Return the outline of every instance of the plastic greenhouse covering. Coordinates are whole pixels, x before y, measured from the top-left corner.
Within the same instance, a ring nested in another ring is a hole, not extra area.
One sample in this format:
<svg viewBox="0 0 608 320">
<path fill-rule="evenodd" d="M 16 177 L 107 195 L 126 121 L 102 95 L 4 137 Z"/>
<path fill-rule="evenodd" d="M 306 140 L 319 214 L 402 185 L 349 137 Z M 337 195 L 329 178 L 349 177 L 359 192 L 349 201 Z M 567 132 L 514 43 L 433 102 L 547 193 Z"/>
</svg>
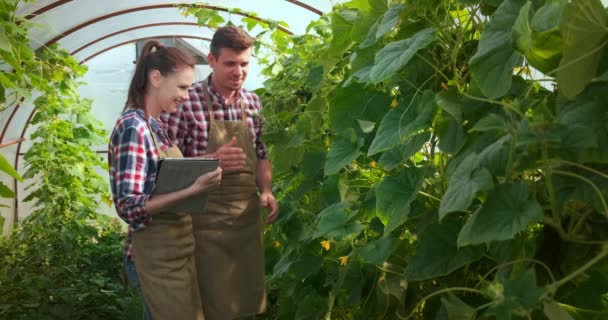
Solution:
<svg viewBox="0 0 608 320">
<path fill-rule="evenodd" d="M 80 96 L 93 100 L 92 114 L 102 121 L 109 134 L 116 118 L 123 109 L 129 81 L 137 54 L 136 43 L 152 38 L 177 42 L 195 56 L 205 57 L 208 52 L 208 44 L 214 32 L 212 28 L 198 26 L 196 17 L 183 15 L 180 11 L 178 5 L 203 3 L 192 1 L 173 2 L 137 0 L 133 1 L 111 0 L 43 1 L 21 2 L 17 13 L 38 25 L 29 32 L 30 45 L 35 49 L 55 43 L 69 52 L 80 62 L 88 67 L 85 79 L 86 85 L 80 87 Z M 204 4 L 209 8 L 216 9 L 225 20 L 237 24 L 243 24 L 242 20 L 249 14 L 256 13 L 261 20 L 284 21 L 287 25 L 282 30 L 296 35 L 305 33 L 307 25 L 341 1 L 319 0 L 298 1 L 294 0 L 214 0 Z M 23 173 L 23 156 L 31 145 L 28 138 L 35 128 L 28 126 L 35 108 L 26 102 L 14 108 L 9 108 L 0 115 L 0 144 L 13 143 L 1 149 L 2 153 L 19 172 Z M 29 216 L 32 204 L 22 201 L 27 194 L 24 189 L 26 185 L 2 175 L 3 182 L 15 190 L 17 195 L 14 201 L 4 201 L 7 207 L 1 212 L 5 219 L 4 232 L 8 232 L 14 221 Z M 259 74 L 261 68 L 253 57 L 250 73 L 245 86 L 248 90 L 262 87 L 264 79 Z M 196 80 L 205 77 L 210 71 L 204 62 L 196 66 Z M 108 146 L 100 145 L 95 150 L 104 155 Z M 106 207 L 103 211 L 113 214 L 112 209 Z M 249 32 L 256 35 L 260 30 L 253 29 Z M 106 177 L 105 172 L 98 172 Z"/>
</svg>

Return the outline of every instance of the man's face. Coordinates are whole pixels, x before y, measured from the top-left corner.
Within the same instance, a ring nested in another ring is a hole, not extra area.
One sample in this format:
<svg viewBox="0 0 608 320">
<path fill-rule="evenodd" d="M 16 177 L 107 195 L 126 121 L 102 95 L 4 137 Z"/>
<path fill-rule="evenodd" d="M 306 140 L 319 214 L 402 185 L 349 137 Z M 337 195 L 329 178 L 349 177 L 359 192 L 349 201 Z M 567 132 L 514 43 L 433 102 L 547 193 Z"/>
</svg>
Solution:
<svg viewBox="0 0 608 320">
<path fill-rule="evenodd" d="M 217 57 L 211 53 L 209 54 L 208 59 L 210 67 L 213 69 L 213 85 L 223 93 L 240 90 L 246 78 L 248 72 L 251 54 L 251 48 L 240 51 L 236 51 L 228 48 L 221 48 Z"/>
</svg>

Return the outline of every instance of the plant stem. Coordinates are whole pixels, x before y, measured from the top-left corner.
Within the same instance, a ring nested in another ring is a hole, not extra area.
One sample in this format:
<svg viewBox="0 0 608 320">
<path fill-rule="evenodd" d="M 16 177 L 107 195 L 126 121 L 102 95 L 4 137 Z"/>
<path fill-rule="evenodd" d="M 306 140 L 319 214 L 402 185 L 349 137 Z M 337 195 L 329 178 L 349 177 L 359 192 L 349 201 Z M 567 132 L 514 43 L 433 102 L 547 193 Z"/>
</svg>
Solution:
<svg viewBox="0 0 608 320">
<path fill-rule="evenodd" d="M 554 293 L 559 287 L 566 283 L 570 281 L 582 273 L 607 256 L 608 256 L 608 242 L 605 242 L 602 246 L 600 253 L 576 270 L 563 278 L 551 284 L 549 290 Z"/>
</svg>

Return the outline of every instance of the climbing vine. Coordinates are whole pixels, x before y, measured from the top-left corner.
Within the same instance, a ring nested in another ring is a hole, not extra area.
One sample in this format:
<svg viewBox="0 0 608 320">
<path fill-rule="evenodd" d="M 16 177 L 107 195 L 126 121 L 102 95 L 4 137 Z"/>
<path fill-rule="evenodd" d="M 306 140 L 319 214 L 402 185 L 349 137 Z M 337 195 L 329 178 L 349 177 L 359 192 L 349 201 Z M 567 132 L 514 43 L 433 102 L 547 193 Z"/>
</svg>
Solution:
<svg viewBox="0 0 608 320">
<path fill-rule="evenodd" d="M 124 231 L 117 219 L 97 214 L 99 203 L 111 203 L 105 178 L 96 173 L 96 168 L 106 168 L 105 160 L 91 148 L 106 143 L 100 121 L 90 114 L 91 102 L 78 96 L 78 87 L 86 69 L 64 50 L 56 46 L 33 50 L 27 32 L 36 26 L 15 12 L 20 1 L 9 0 L 0 2 L 0 101 L 2 108 L 15 108 L 17 102 L 34 104 L 35 113 L 30 124 L 36 127 L 29 138 L 31 145 L 24 156 L 26 171 L 23 176 L 28 196 L 24 199 L 33 203 L 33 210 L 30 216 L 16 224 L 10 234 L 0 238 L 0 319 L 120 319 L 138 315 L 140 308 L 135 292 L 125 290 L 120 280 Z M 4 158 L 0 158 L 0 168 L 15 178 L 21 179 L 14 169 L 10 168 Z M 1 196 L 14 196 L 14 193 L 0 192 Z M 7 187 L 0 184 L 1 192 Z"/>
<path fill-rule="evenodd" d="M 271 318 L 457 319 L 489 318 L 504 319 L 604 319 L 608 314 L 606 297 L 608 241 L 608 112 L 606 108 L 608 13 L 599 0 L 563 1 L 486 0 L 380 1 L 353 0 L 335 7 L 333 11 L 310 24 L 307 34 L 290 38 L 291 54 L 268 61 L 266 87 L 258 91 L 263 100 L 267 125 L 265 140 L 270 144 L 277 191 L 281 197 L 281 219 L 266 232 L 268 282 L 272 301 Z"/>
</svg>

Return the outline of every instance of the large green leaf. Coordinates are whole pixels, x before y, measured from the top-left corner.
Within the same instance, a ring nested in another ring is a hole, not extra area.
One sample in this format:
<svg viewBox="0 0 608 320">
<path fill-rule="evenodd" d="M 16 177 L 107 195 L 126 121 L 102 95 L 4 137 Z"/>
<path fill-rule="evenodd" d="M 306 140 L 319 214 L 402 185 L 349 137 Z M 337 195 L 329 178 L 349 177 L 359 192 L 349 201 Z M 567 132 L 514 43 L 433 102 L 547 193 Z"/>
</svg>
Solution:
<svg viewBox="0 0 608 320">
<path fill-rule="evenodd" d="M 308 151 L 304 154 L 301 163 L 300 170 L 305 177 L 311 178 L 315 176 L 324 166 L 326 155 L 326 150 L 319 148 Z"/>
<path fill-rule="evenodd" d="M 506 240 L 514 238 L 517 233 L 523 231 L 532 223 L 539 221 L 542 217 L 542 209 L 539 203 L 535 200 L 529 200 L 528 188 L 525 182 L 518 182 L 511 184 L 506 184 L 498 185 L 488 196 L 485 203 L 471 216 L 467 220 L 458 237 L 458 246 L 460 247 L 494 241 Z"/>
<path fill-rule="evenodd" d="M 542 72 L 547 73 L 555 69 L 559 64 L 561 58 L 562 48 L 562 41 L 559 27 L 564 1 L 555 1 L 547 3 L 538 10 L 530 20 L 530 15 L 532 8 L 532 4 L 529 0 L 521 9 L 513 29 L 513 35 L 517 49 L 525 56 L 529 64 Z"/>
<path fill-rule="evenodd" d="M 495 113 L 491 113 L 486 116 L 478 121 L 468 132 L 482 132 L 495 130 L 497 131 L 504 132 L 508 130 L 508 125 L 507 121 L 504 117 L 500 115 Z"/>
<path fill-rule="evenodd" d="M 349 236 L 356 236 L 362 231 L 363 227 L 359 224 L 353 221 L 354 214 L 349 215 L 343 203 L 337 203 L 325 209 L 319 214 L 320 218 L 318 225 L 313 236 L 313 238 L 324 236 L 340 239 Z"/>
<path fill-rule="evenodd" d="M 466 141 L 466 136 L 462 127 L 452 116 L 447 116 L 443 114 L 437 117 L 435 122 L 439 141 L 438 147 L 442 151 L 449 154 L 456 154 L 462 148 Z"/>
<path fill-rule="evenodd" d="M 378 216 L 385 226 L 384 234 L 387 234 L 405 222 L 410 210 L 410 204 L 415 198 L 418 192 L 422 186 L 427 170 L 423 169 L 411 168 L 402 172 L 397 176 L 388 176 L 376 185 L 376 208 Z"/>
<path fill-rule="evenodd" d="M 343 132 L 339 133 L 333 140 L 330 147 L 325 164 L 325 168 L 324 171 L 326 176 L 332 175 L 357 158 L 360 154 L 359 149 L 364 143 L 363 138 L 358 137 L 353 129 L 348 129 Z"/>
<path fill-rule="evenodd" d="M 383 92 L 377 91 L 372 88 L 365 88 L 362 84 L 354 83 L 351 86 L 338 88 L 330 101 L 329 110 L 329 119 L 332 129 L 337 132 L 343 131 L 349 128 L 354 128 L 359 127 L 355 120 L 364 120 L 372 122 L 378 122 L 390 106 L 391 98 Z"/>
<path fill-rule="evenodd" d="M 425 143 L 429 141 L 430 137 L 430 132 L 424 132 L 417 135 L 415 135 L 409 138 L 404 142 L 382 153 L 378 162 L 385 170 L 392 170 L 410 158 L 420 150 Z"/>
<path fill-rule="evenodd" d="M 428 90 L 423 93 L 422 97 L 416 96 L 413 101 L 406 100 L 400 102 L 399 106 L 391 110 L 385 115 L 380 124 L 375 137 L 368 151 L 368 155 L 372 155 L 389 149 L 406 140 L 411 136 L 430 127 L 437 108 L 432 91 Z"/>
<path fill-rule="evenodd" d="M 451 87 L 448 89 L 450 90 L 438 92 L 435 97 L 437 105 L 446 112 L 450 114 L 459 124 L 462 120 L 462 112 L 463 106 L 458 96 L 458 94 L 455 88 Z"/>
<path fill-rule="evenodd" d="M 397 240 L 389 236 L 385 236 L 368 243 L 362 247 L 357 250 L 359 256 L 363 262 L 374 265 L 379 265 L 386 261 L 396 248 L 397 246 Z"/>
<path fill-rule="evenodd" d="M 519 15 L 519 11 L 524 4 L 526 0 L 505 0 L 497 9 L 487 26 L 482 33 L 477 51 L 470 61 L 470 66 L 475 84 L 480 88 L 484 95 L 490 98 L 497 98 L 502 96 L 507 93 L 511 86 L 514 67 L 520 63 L 521 57 L 512 46 L 512 27 Z"/>
<path fill-rule="evenodd" d="M 352 42 L 357 43 L 364 41 L 368 41 L 372 40 L 374 43 L 376 40 L 374 36 L 374 39 L 369 39 L 371 30 L 376 29 L 377 31 L 378 21 L 385 11 L 386 10 L 379 11 L 375 10 L 367 4 L 363 5 L 359 5 L 355 7 L 358 13 L 357 18 L 353 23 L 353 26 L 351 30 L 351 38 Z"/>
<path fill-rule="evenodd" d="M 382 37 L 396 27 L 399 21 L 399 15 L 403 8 L 403 4 L 398 4 L 391 7 L 385 14 L 382 18 L 375 36 L 377 40 Z"/>
<path fill-rule="evenodd" d="M 417 281 L 447 275 L 456 270 L 468 264 L 478 260 L 482 257 L 484 251 L 482 246 L 471 246 L 463 248 L 458 248 L 456 243 L 458 234 L 462 224 L 461 222 L 454 220 L 446 221 L 440 224 L 434 224 L 429 226 L 422 235 L 417 246 L 415 254 L 411 259 L 403 276 L 409 281 Z"/>
<path fill-rule="evenodd" d="M 533 269 L 528 269 L 508 279 L 507 276 L 499 275 L 495 281 L 501 284 L 504 289 L 503 293 L 503 297 L 487 309 L 487 314 L 495 316 L 497 320 L 508 320 L 512 319 L 512 314 L 517 314 L 523 311 L 530 313 L 534 310 L 540 309 L 540 298 L 543 293 L 543 289 L 537 287 L 535 273 Z"/>
<path fill-rule="evenodd" d="M 0 154 L 0 171 L 1 171 L 18 180 L 19 181 L 23 181 L 21 177 L 18 173 L 10 164 L 2 154 Z"/>
<path fill-rule="evenodd" d="M 561 147 L 570 149 L 591 148 L 598 148 L 600 140 L 606 138 L 597 135 L 605 125 L 605 120 L 597 116 L 602 114 L 602 110 L 606 106 L 599 103 L 592 102 L 582 103 L 573 102 L 563 107 L 558 107 L 558 122 L 560 126 L 559 133 L 561 137 Z"/>
<path fill-rule="evenodd" d="M 408 64 L 411 59 L 419 50 L 424 48 L 436 40 L 436 31 L 433 27 L 420 31 L 410 38 L 389 43 L 376 54 L 375 63 L 370 72 L 369 76 L 372 83 L 378 83 L 394 75 L 395 73 Z"/>
<path fill-rule="evenodd" d="M 329 53 L 332 58 L 340 58 L 351 44 L 351 39 L 350 35 L 353 24 L 357 17 L 357 10 L 347 9 L 343 9 L 338 11 L 333 12 L 331 16 L 332 26 L 332 37 L 329 48 Z"/>
<path fill-rule="evenodd" d="M 588 83 L 596 74 L 599 63 L 608 40 L 608 15 L 600 0 L 577 0 L 568 3 L 563 13 L 561 27 L 562 36 L 564 44 L 563 56 L 556 76 L 559 92 L 571 100 L 582 91 Z"/>
<path fill-rule="evenodd" d="M 471 153 L 460 163 L 450 178 L 448 188 L 441 200 L 439 211 L 439 217 L 440 221 L 449 213 L 457 211 L 463 211 L 468 208 L 478 192 L 487 191 L 493 187 L 492 175 L 484 168 L 479 166 L 479 156 L 475 153 Z"/>
</svg>

